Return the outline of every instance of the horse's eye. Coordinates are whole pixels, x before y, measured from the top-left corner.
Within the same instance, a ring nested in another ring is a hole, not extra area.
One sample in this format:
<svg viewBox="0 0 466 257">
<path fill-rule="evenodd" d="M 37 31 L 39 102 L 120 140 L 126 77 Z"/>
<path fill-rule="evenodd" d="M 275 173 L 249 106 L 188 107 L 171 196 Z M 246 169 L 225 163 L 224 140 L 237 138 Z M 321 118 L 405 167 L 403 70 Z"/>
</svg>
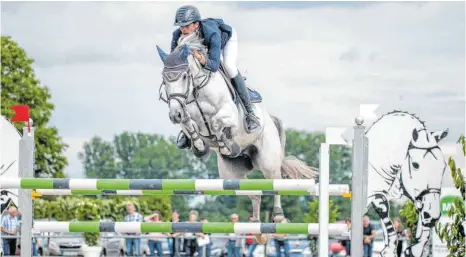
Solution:
<svg viewBox="0 0 466 257">
<path fill-rule="evenodd" d="M 187 75 L 186 72 L 183 76 L 183 80 L 186 80 L 187 79 Z"/>
<path fill-rule="evenodd" d="M 415 169 L 418 169 L 419 168 L 419 164 L 417 162 L 413 162 L 413 164 L 412 164 Z"/>
</svg>

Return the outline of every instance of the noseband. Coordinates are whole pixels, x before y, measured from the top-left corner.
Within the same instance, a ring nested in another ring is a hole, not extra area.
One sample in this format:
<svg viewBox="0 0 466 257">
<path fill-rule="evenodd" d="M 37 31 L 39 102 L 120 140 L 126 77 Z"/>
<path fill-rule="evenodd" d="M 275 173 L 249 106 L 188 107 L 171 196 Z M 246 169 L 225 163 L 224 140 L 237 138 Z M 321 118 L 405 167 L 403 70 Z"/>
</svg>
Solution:
<svg viewBox="0 0 466 257">
<path fill-rule="evenodd" d="M 202 74 L 201 70 L 195 77 L 191 72 L 188 62 L 186 62 L 181 64 L 172 66 L 165 65 L 163 72 L 162 71 L 163 80 L 159 88 L 159 100 L 163 101 L 169 105 L 170 100 L 175 100 L 180 103 L 184 111 L 186 111 L 186 106 L 198 100 L 199 90 L 206 86 L 211 77 L 212 72 L 211 74 L 210 70 L 207 74 Z M 186 89 L 184 93 L 175 93 L 169 94 L 165 91 L 166 99 L 163 98 L 161 91 L 163 85 L 166 85 L 166 82 L 174 82 L 178 80 L 183 77 L 183 79 L 188 79 Z M 196 85 L 194 81 L 201 78 L 204 77 L 200 84 Z M 191 89 L 192 87 L 192 99 L 189 99 Z"/>
</svg>

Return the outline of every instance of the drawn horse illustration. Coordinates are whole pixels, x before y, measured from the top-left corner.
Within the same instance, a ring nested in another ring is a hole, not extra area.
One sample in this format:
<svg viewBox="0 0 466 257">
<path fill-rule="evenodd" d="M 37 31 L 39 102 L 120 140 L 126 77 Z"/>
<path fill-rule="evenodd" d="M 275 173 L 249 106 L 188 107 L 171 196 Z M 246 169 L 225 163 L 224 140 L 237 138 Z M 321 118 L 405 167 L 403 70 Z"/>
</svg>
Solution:
<svg viewBox="0 0 466 257">
<path fill-rule="evenodd" d="M 20 134 L 11 122 L 4 117 L 0 116 L 1 123 L 0 132 L 0 150 L 1 148 L 0 157 L 0 180 L 7 177 L 10 178 L 18 178 L 19 176 L 18 164 L 19 150 L 19 141 L 21 138 Z M 18 190 L 16 189 L 8 190 L 4 189 L 0 189 L 0 214 L 2 214 L 6 208 L 7 208 L 12 204 L 18 207 L 18 196 L 17 198 Z"/>
<path fill-rule="evenodd" d="M 368 196 L 366 210 L 372 206 L 380 218 L 385 240 L 385 246 L 380 256 L 396 256 L 397 237 L 392 222 L 389 217 L 389 200 L 400 198 L 404 196 L 414 203 L 419 217 L 417 224 L 417 230 L 415 235 L 416 241 L 405 250 L 405 257 L 414 256 L 419 257 L 428 255 L 427 244 L 430 238 L 431 229 L 440 217 L 440 195 L 443 175 L 447 166 L 444 156 L 439 146 L 439 142 L 448 135 L 448 129 L 435 132 L 428 131 L 423 121 L 419 120 L 415 115 L 400 111 L 394 111 L 381 116 L 366 132 L 369 143 L 369 151 Z"/>
<path fill-rule="evenodd" d="M 309 166 L 294 156 L 285 156 L 285 133 L 280 119 L 267 113 L 264 107 L 259 93 L 249 88 L 253 107 L 260 121 L 261 129 L 255 132 L 247 133 L 244 121 L 245 112 L 237 94 L 231 85 L 230 79 L 226 76 L 223 68 L 216 72 L 207 71 L 192 55 L 194 48 L 207 58 L 207 49 L 202 43 L 202 38 L 195 36 L 182 43 L 171 53 L 167 54 L 157 46 L 160 57 L 164 64 L 164 68 L 162 72 L 163 80 L 160 90 L 160 99 L 166 102 L 169 107 L 169 116 L 172 123 L 181 125 L 182 130 L 192 139 L 191 149 L 198 158 L 206 158 L 212 150 L 217 154 L 219 177 L 223 179 L 244 179 L 255 168 L 261 171 L 266 179 L 279 179 L 283 178 L 298 179 L 314 179 L 317 173 L 317 169 Z M 254 221 L 260 221 L 260 196 L 249 196 L 252 202 Z M 273 217 L 284 217 L 279 195 L 274 195 Z"/>
</svg>

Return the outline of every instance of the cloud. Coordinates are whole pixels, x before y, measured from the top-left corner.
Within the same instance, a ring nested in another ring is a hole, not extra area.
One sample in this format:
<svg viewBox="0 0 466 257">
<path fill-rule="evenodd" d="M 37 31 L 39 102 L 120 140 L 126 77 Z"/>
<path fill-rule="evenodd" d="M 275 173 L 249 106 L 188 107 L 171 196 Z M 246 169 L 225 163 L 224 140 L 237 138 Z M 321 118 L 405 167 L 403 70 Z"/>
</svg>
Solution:
<svg viewBox="0 0 466 257">
<path fill-rule="evenodd" d="M 339 60 L 351 62 L 359 60 L 361 58 L 359 50 L 356 48 L 352 48 L 347 51 L 342 53 L 339 58 Z M 375 53 L 371 53 L 371 55 L 373 54 Z M 371 58 L 374 59 L 376 58 Z"/>
<path fill-rule="evenodd" d="M 321 4 L 291 3 L 275 3 L 265 7 L 261 4 L 227 2 L 223 3 L 196 3 L 204 17 L 221 17 L 238 31 L 239 41 L 238 67 L 248 79 L 247 83 L 261 93 L 268 110 L 283 119 L 286 127 L 323 131 L 330 126 L 352 126 L 354 118 L 358 113 L 360 103 L 380 104 L 383 112 L 400 109 L 415 113 L 423 119 L 432 130 L 450 128 L 450 133 L 446 141 L 454 143 L 465 127 L 464 89 L 465 79 L 465 25 L 464 2 L 400 3 L 370 3 L 359 5 L 344 3 Z M 156 44 L 168 52 L 173 26 L 173 18 L 176 8 L 185 3 L 155 2 L 2 2 L 2 35 L 11 35 L 36 62 L 34 67 L 40 80 L 50 88 L 56 108 L 51 121 L 65 138 L 76 144 L 96 134 L 109 137 L 124 130 L 128 130 L 175 135 L 180 130 L 169 122 L 167 106 L 158 100 L 158 90 L 161 80 L 161 63 L 156 51 Z M 72 152 L 70 156 L 70 172 L 78 174 L 78 163 Z"/>
</svg>

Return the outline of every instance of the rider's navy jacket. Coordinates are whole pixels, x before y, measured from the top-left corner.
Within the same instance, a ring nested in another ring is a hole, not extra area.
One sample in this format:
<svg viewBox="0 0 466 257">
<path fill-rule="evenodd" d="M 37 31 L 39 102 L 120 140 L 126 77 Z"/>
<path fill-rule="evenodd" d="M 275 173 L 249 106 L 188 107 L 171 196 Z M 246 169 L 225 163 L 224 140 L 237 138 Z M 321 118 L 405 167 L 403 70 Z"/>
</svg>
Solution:
<svg viewBox="0 0 466 257">
<path fill-rule="evenodd" d="M 207 18 L 200 21 L 200 30 L 204 39 L 204 43 L 208 48 L 208 54 L 209 56 L 206 60 L 205 68 L 210 71 L 215 72 L 219 69 L 220 63 L 220 57 L 221 51 L 224 47 L 228 40 L 231 38 L 232 30 L 231 26 L 224 23 L 222 19 Z M 171 45 L 171 52 L 176 48 L 178 40 L 182 32 L 178 29 L 173 32 L 173 35 Z"/>
</svg>

